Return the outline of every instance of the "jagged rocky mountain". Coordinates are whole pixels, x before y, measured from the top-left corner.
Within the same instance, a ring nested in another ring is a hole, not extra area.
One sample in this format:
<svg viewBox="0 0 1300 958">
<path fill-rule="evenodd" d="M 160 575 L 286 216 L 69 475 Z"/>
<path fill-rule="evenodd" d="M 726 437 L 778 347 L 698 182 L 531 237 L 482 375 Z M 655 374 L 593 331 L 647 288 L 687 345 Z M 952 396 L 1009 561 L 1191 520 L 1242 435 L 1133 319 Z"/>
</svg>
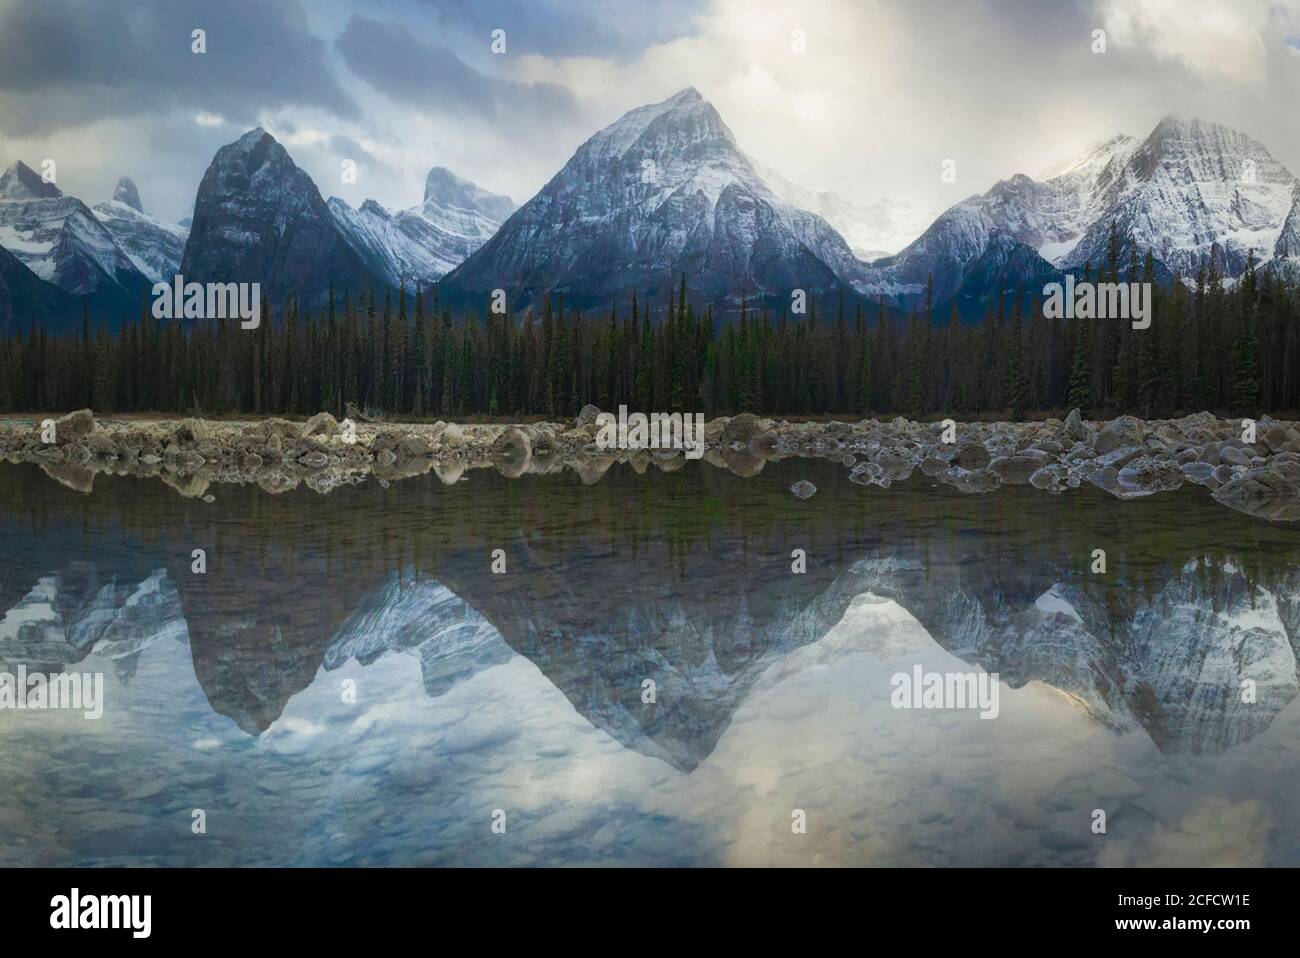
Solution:
<svg viewBox="0 0 1300 958">
<path fill-rule="evenodd" d="M 763 182 L 714 107 L 692 87 L 662 102 L 634 109 L 586 141 L 553 179 L 508 219 L 496 235 L 448 276 L 445 285 L 450 294 L 479 303 L 492 289 L 503 288 L 516 307 L 533 303 L 549 292 L 564 294 L 569 305 L 603 306 L 635 289 L 646 299 L 667 298 L 668 287 L 684 274 L 689 288 L 708 301 L 738 297 L 741 292 L 786 297 L 796 287 L 817 295 L 851 287 L 864 268 L 842 237 L 825 219 L 783 201 Z"/>
<path fill-rule="evenodd" d="M 438 280 L 486 242 L 516 208 L 511 198 L 487 191 L 439 166 L 427 173 L 423 204 L 410 209 L 390 210 L 369 199 L 357 210 L 338 197 L 330 197 L 328 205 L 337 227 L 372 272 L 393 288 Z"/>
<path fill-rule="evenodd" d="M 276 306 L 293 296 L 302 307 L 315 307 L 326 300 L 331 282 L 339 290 L 367 290 L 375 280 L 357 252 L 348 244 L 311 177 L 295 165 L 284 147 L 260 126 L 218 150 L 202 179 L 196 197 L 192 226 L 182 257 L 181 272 L 189 282 L 260 282 L 263 294 Z"/>
<path fill-rule="evenodd" d="M 1104 264 L 1113 222 L 1120 242 L 1121 265 L 1127 268 L 1131 251 L 1154 253 L 1159 280 L 1169 281 L 1175 273 L 1189 276 L 1213 262 L 1227 278 L 1241 275 L 1253 253 L 1256 262 L 1271 259 L 1280 240 L 1296 180 L 1260 143 L 1222 125 L 1165 117 L 1145 139 L 1117 135 L 1039 181 L 1020 173 L 949 208 L 915 241 L 897 255 L 877 263 L 864 291 L 911 307 L 921 300 L 928 277 L 933 276 L 937 303 L 960 294 L 974 263 L 976 269 L 994 237 L 1007 237 L 1028 249 L 1015 258 L 998 285 L 1032 290 L 1052 266 L 1067 272 Z"/>
<path fill-rule="evenodd" d="M 1077 245 L 1058 262 L 1070 266 L 1104 261 L 1111 219 L 1115 221 L 1127 257 L 1129 249 L 1148 250 L 1170 270 L 1187 276 L 1213 261 L 1223 275 L 1236 278 L 1247 268 L 1248 258 L 1267 259 L 1274 248 L 1288 210 L 1296 177 L 1271 156 L 1265 147 L 1248 136 L 1218 124 L 1167 117 L 1127 157 L 1116 182 L 1102 194 L 1102 212 L 1083 233 Z"/>
<path fill-rule="evenodd" d="M 0 175 L 0 243 L 39 279 L 73 295 L 88 297 L 93 316 L 112 316 L 138 309 L 139 297 L 148 293 L 149 280 L 118 245 L 112 233 L 80 199 L 65 195 L 54 183 L 46 183 L 40 175 L 20 161 Z M 33 312 L 31 304 L 18 298 L 8 306 L 19 315 Z M 31 288 L 31 282 L 15 282 L 14 287 Z M 70 317 L 54 315 L 54 326 Z M 44 293 L 45 300 L 54 298 Z"/>
<path fill-rule="evenodd" d="M 142 214 L 144 210 L 136 184 L 128 177 L 121 177 L 115 187 L 112 202 L 121 203 Z"/>
<path fill-rule="evenodd" d="M 39 282 L 87 299 L 92 319 L 114 323 L 138 311 L 141 290 L 180 271 L 191 281 L 259 281 L 274 303 L 292 295 L 305 307 L 322 304 L 330 284 L 352 290 L 441 280 L 445 302 L 478 307 L 493 289 L 505 289 L 514 310 L 538 303 L 547 292 L 563 294 L 570 306 L 602 308 L 634 291 L 657 302 L 682 275 L 700 300 L 736 302 L 741 292 L 785 303 L 795 287 L 817 296 L 845 291 L 909 311 L 921 304 L 930 279 L 937 310 L 954 301 L 963 315 L 978 316 L 995 300 L 1104 262 L 1113 222 L 1126 266 L 1130 251 L 1152 251 L 1163 283 L 1213 262 L 1231 282 L 1252 258 L 1277 275 L 1300 278 L 1300 185 L 1261 143 L 1219 124 L 1165 117 L 1144 139 L 1119 135 L 1038 179 L 1020 173 L 947 209 L 898 253 L 864 262 L 919 231 L 919 210 L 891 201 L 857 205 L 830 191 L 807 190 L 745 155 L 717 111 L 692 88 L 660 102 L 635 109 L 589 139 L 541 191 L 521 208 L 438 167 L 429 172 L 422 205 L 395 211 L 368 200 L 357 210 L 335 197 L 328 202 L 275 138 L 258 128 L 218 151 L 197 192 L 191 231 L 147 216 L 134 183 L 124 177 L 112 200 L 90 209 L 19 162 L 0 176 L 0 244 L 32 272 L 37 282 L 16 275 L 8 262 L 0 292 L 0 316 L 12 325 L 40 315 L 53 332 L 79 325 L 81 302 L 62 299 Z"/>
<path fill-rule="evenodd" d="M 171 282 L 179 270 L 188 232 L 184 227 L 157 219 L 145 213 L 137 187 L 130 178 L 122 177 L 115 188 L 113 199 L 96 205 L 93 211 L 131 261 L 137 270 L 151 282 Z"/>
</svg>

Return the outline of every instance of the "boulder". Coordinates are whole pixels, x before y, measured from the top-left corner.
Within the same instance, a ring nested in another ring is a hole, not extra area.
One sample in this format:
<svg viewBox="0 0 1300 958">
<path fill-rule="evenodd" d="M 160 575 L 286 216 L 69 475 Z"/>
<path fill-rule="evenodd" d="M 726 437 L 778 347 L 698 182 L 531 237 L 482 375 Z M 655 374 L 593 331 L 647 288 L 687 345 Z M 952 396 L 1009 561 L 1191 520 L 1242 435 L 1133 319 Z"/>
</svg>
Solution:
<svg viewBox="0 0 1300 958">
<path fill-rule="evenodd" d="M 1249 467 L 1252 462 L 1252 457 L 1246 449 L 1224 443 L 1219 445 L 1219 462 L 1225 464 Z"/>
<path fill-rule="evenodd" d="M 1068 479 L 1068 470 L 1061 464 L 1043 465 L 1031 474 L 1028 481 L 1030 485 L 1038 489 L 1054 493 L 1063 491 L 1065 481 Z"/>
<path fill-rule="evenodd" d="M 174 435 L 177 442 L 199 442 L 214 439 L 214 433 L 212 425 L 204 420 L 196 418 L 186 418 L 179 423 Z"/>
<path fill-rule="evenodd" d="M 1119 469 L 1129 462 L 1143 455 L 1142 447 L 1136 446 L 1121 446 L 1096 457 L 1097 464 L 1103 468 L 1112 467 Z"/>
<path fill-rule="evenodd" d="M 430 444 L 422 437 L 414 434 L 409 434 L 401 437 L 397 444 L 396 451 L 399 459 L 410 460 L 427 458 L 431 452 Z"/>
<path fill-rule="evenodd" d="M 93 413 L 90 409 L 81 409 L 65 415 L 55 420 L 55 439 L 58 444 L 70 443 L 86 438 L 96 430 L 97 426 Z"/>
<path fill-rule="evenodd" d="M 117 445 L 110 436 L 101 431 L 93 433 L 86 440 L 87 447 L 95 457 L 107 459 L 115 459 L 120 455 Z"/>
<path fill-rule="evenodd" d="M 1185 478 L 1181 466 L 1169 460 L 1157 460 L 1146 456 L 1142 456 L 1131 461 L 1120 470 L 1117 477 L 1117 482 L 1127 498 L 1153 494 L 1158 492 L 1176 489 L 1182 485 Z"/>
<path fill-rule="evenodd" d="M 515 478 L 526 469 L 531 459 L 532 445 L 529 436 L 521 429 L 513 427 L 501 433 L 494 441 L 490 449 L 490 456 L 510 478 Z"/>
<path fill-rule="evenodd" d="M 329 412 L 322 411 L 310 417 L 302 427 L 300 434 L 300 438 L 317 437 L 328 438 L 337 435 L 339 431 L 339 424 Z"/>
<path fill-rule="evenodd" d="M 1193 461 L 1181 464 L 1181 470 L 1185 479 L 1190 482 L 1200 485 L 1214 487 L 1219 484 L 1215 478 L 1216 467 L 1207 462 Z"/>
<path fill-rule="evenodd" d="M 466 440 L 465 433 L 462 427 L 458 424 L 453 422 L 447 424 L 439 437 L 442 443 L 453 448 L 463 446 Z"/>
<path fill-rule="evenodd" d="M 851 471 L 849 477 L 850 481 L 860 485 L 883 484 L 888 484 L 889 480 L 885 479 L 883 469 L 875 462 L 867 461 L 855 465 Z M 942 468 L 947 469 L 946 462 Z"/>
<path fill-rule="evenodd" d="M 762 421 L 755 415 L 748 413 L 741 413 L 728 421 L 723 431 L 723 440 L 727 443 L 738 443 L 748 446 L 755 437 L 764 431 Z"/>
<path fill-rule="evenodd" d="M 1247 473 L 1224 484 L 1213 493 L 1213 497 L 1221 503 L 1245 513 L 1261 518 L 1284 521 L 1300 521 L 1300 458 L 1290 453 L 1284 453 L 1266 466 L 1251 469 Z"/>
<path fill-rule="evenodd" d="M 1062 430 L 1066 437 L 1074 441 L 1085 441 L 1089 434 L 1087 427 L 1084 423 L 1079 409 L 1075 408 L 1068 415 L 1063 425 Z"/>
<path fill-rule="evenodd" d="M 1141 446 L 1145 429 L 1143 421 L 1133 416 L 1122 416 L 1105 423 L 1092 446 L 1097 454 L 1101 455 L 1124 446 Z"/>
</svg>

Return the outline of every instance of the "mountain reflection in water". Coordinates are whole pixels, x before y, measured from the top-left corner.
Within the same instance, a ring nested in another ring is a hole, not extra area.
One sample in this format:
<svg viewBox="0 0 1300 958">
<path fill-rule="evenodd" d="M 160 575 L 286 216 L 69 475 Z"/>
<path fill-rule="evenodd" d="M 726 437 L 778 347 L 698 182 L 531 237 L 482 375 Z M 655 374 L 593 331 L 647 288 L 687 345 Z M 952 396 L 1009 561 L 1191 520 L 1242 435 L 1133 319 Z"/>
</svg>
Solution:
<svg viewBox="0 0 1300 958">
<path fill-rule="evenodd" d="M 1295 655 L 1300 629 L 1300 541 L 1294 528 L 1233 513 L 1189 489 L 1125 503 L 1092 489 L 1057 498 L 1023 486 L 971 498 L 918 477 L 885 491 L 854 486 L 834 463 L 784 460 L 747 479 L 699 462 L 668 472 L 615 465 L 596 486 L 565 474 L 510 479 L 484 472 L 447 487 L 431 476 L 317 493 L 216 486 L 214 503 L 185 499 L 155 481 L 101 476 L 87 496 L 51 482 L 34 465 L 0 468 L 0 666 L 109 672 L 105 715 L 0 713 L 0 819 L 15 838 L 0 850 L 1 864 L 712 864 L 1300 864 Z M 890 706 L 890 676 L 919 664 L 930 670 L 999 672 L 1003 684 L 999 719 L 981 722 L 976 711 L 897 711 Z M 805 501 L 787 491 L 796 479 L 811 478 L 820 491 Z M 1092 809 L 1107 810 L 1108 834 L 1091 834 Z M 791 834 L 792 809 L 808 812 L 808 834 Z M 190 833 L 192 809 L 206 810 L 208 834 Z M 1107 573 L 1090 574 L 1093 549 L 1106 550 Z M 495 808 L 507 811 L 506 835 L 489 830 Z M 505 550 L 507 573 L 491 573 L 492 550 Z M 193 549 L 206 550 L 206 574 L 191 572 Z M 806 551 L 807 572 L 792 573 L 793 550 Z"/>
</svg>

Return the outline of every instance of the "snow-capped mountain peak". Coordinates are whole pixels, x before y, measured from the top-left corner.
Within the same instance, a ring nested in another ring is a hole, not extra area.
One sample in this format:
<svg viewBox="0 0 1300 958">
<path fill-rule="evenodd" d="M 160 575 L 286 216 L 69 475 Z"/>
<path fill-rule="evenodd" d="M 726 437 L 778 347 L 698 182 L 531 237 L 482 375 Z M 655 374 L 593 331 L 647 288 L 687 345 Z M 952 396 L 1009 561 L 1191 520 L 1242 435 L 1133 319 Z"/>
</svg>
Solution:
<svg viewBox="0 0 1300 958">
<path fill-rule="evenodd" d="M 1271 255 L 1282 239 L 1283 225 L 1291 206 L 1295 178 L 1254 139 L 1217 123 L 1167 115 L 1143 138 L 1117 135 L 1052 170 L 1044 180 L 1019 174 L 997 183 L 985 193 L 964 200 L 945 211 L 925 233 L 895 257 L 876 265 L 866 289 L 913 306 L 922 293 L 927 278 L 933 274 L 937 301 L 942 302 L 964 285 L 968 268 L 980 258 L 994 235 L 1003 234 L 1036 251 L 1046 264 L 1025 263 L 1034 279 L 1049 264 L 1063 270 L 1103 265 L 1107 259 L 1112 223 L 1121 239 L 1120 268 L 1127 268 L 1130 254 L 1154 253 L 1158 275 L 1192 275 L 1212 259 L 1226 277 L 1240 276 L 1253 253 L 1256 262 Z"/>
<path fill-rule="evenodd" d="M 52 199 L 62 197 L 62 191 L 52 182 L 48 182 L 19 159 L 0 175 L 0 200 Z"/>
<path fill-rule="evenodd" d="M 682 145 L 682 141 L 701 142 L 714 140 L 735 146 L 735 139 L 713 106 L 693 87 L 687 87 L 665 100 L 633 109 L 612 124 L 593 135 L 579 150 L 605 161 L 625 156 L 658 122 L 661 132 L 675 132 L 678 142 L 674 145 Z"/>
<path fill-rule="evenodd" d="M 570 304 L 605 304 L 635 288 L 652 299 L 683 274 L 694 293 L 708 299 L 738 298 L 742 290 L 764 295 L 786 294 L 796 286 L 818 295 L 853 283 L 864 269 L 840 234 L 825 219 L 781 199 L 758 174 L 715 108 L 691 87 L 663 101 L 633 109 L 583 143 L 564 167 L 485 244 L 448 278 L 449 290 L 471 300 L 494 288 L 506 288 L 513 302 L 526 306 L 551 290 L 563 290 Z"/>
<path fill-rule="evenodd" d="M 47 182 L 20 160 L 0 175 L 0 243 L 41 279 L 71 293 L 86 294 L 114 288 L 114 296 L 125 292 L 134 300 L 144 279 L 125 252 L 118 247 L 112 235 L 80 199 L 63 194 L 55 184 Z"/>
<path fill-rule="evenodd" d="M 184 227 L 159 220 L 144 213 L 138 189 L 130 177 L 121 177 L 118 182 L 111 201 L 100 203 L 93 208 L 94 213 L 135 266 L 151 283 L 170 282 L 179 270 L 188 232 Z"/>
<path fill-rule="evenodd" d="M 1170 270 L 1190 276 L 1213 258 L 1223 275 L 1239 276 L 1251 255 L 1267 257 L 1274 248 L 1291 203 L 1291 191 L 1297 179 L 1256 140 L 1221 124 L 1167 115 L 1131 152 L 1112 188 L 1099 194 L 1093 223 L 1062 264 L 1072 265 L 1103 262 L 1112 220 L 1123 239 L 1125 258 L 1134 247 L 1139 254 L 1149 250 Z"/>
<path fill-rule="evenodd" d="M 144 212 L 137 187 L 132 179 L 124 176 L 120 178 L 115 188 L 112 199 L 125 205 L 140 213 Z"/>
<path fill-rule="evenodd" d="M 338 229 L 370 269 L 392 286 L 434 283 L 490 238 L 515 209 L 511 198 L 495 194 L 459 177 L 443 167 L 433 167 L 426 177 L 423 205 L 411 209 L 390 210 L 369 198 L 356 210 L 339 197 L 330 197 L 328 205 Z"/>
<path fill-rule="evenodd" d="M 433 203 L 440 209 L 453 208 L 464 210 L 476 210 L 499 222 L 504 220 L 516 209 L 511 197 L 493 193 L 457 176 L 445 167 L 435 166 L 426 175 L 423 203 L 426 207 Z"/>
</svg>

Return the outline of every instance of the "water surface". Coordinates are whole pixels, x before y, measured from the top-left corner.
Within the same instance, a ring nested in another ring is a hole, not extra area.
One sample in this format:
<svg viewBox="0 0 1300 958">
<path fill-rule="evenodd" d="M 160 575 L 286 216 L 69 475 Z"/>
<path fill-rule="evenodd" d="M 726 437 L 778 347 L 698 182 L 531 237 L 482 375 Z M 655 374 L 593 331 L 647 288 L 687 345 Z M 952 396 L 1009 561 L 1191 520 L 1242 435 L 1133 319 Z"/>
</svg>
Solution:
<svg viewBox="0 0 1300 958">
<path fill-rule="evenodd" d="M 1300 637 L 1300 529 L 1228 511 L 1195 486 L 1126 503 L 1091 488 L 1056 497 L 1023 486 L 967 497 L 918 475 L 886 491 L 851 484 L 838 464 L 787 459 L 745 479 L 699 461 L 668 472 L 617 465 L 593 486 L 568 473 L 512 479 L 480 471 L 448 487 L 430 475 L 382 486 L 373 481 L 320 496 L 305 487 L 275 496 L 254 486 L 214 486 L 215 502 L 186 499 L 156 480 L 98 476 L 89 495 L 61 487 L 32 466 L 0 466 L 0 664 L 106 673 L 105 714 L 0 712 L 0 865 L 773 864 L 968 865 L 1300 864 L 1300 720 L 1295 649 Z M 891 676 L 914 669 L 999 673 L 998 718 L 967 710 L 897 710 L 890 705 Z M 801 477 L 820 489 L 805 502 L 787 491 Z M 193 809 L 205 810 L 207 834 L 191 832 Z M 205 549 L 207 572 L 192 572 L 192 550 Z M 1106 811 L 1106 834 L 1092 832 L 1093 810 Z M 1095 549 L 1106 551 L 1106 573 L 1091 573 Z M 794 810 L 805 812 L 807 834 L 791 832 Z M 791 571 L 796 549 L 806 554 L 806 572 Z M 505 813 L 505 834 L 491 831 L 496 809 Z M 491 571 L 499 548 L 507 571 Z"/>
</svg>

